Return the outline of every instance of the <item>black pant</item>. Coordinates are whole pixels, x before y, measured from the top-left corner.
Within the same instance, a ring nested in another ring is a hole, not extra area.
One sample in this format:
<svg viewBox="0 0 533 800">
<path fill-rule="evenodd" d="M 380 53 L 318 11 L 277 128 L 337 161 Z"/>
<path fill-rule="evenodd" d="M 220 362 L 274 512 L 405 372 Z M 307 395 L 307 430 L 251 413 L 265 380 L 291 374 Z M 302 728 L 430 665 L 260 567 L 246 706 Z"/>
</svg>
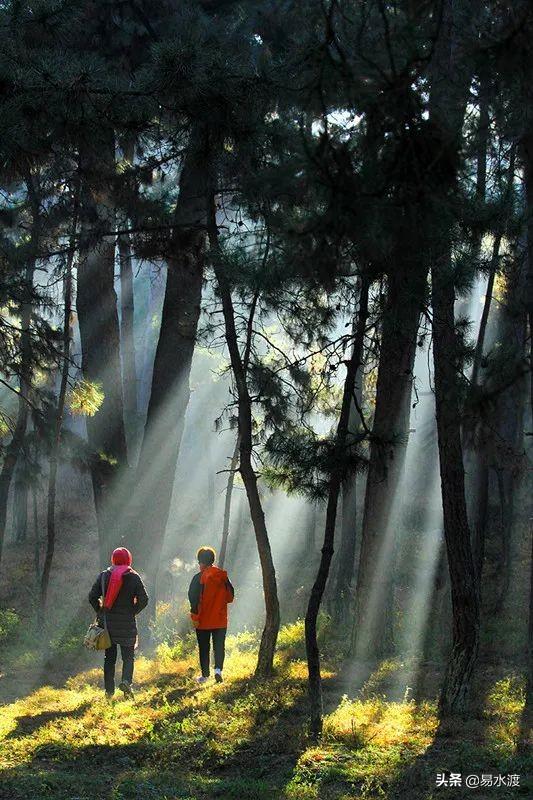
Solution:
<svg viewBox="0 0 533 800">
<path fill-rule="evenodd" d="M 199 653 L 202 676 L 209 677 L 210 671 L 210 641 L 212 636 L 215 661 L 215 668 L 222 670 L 223 668 L 225 653 L 225 646 L 226 628 L 206 630 L 196 630 L 199 649 Z"/>
<path fill-rule="evenodd" d="M 117 657 L 117 645 L 113 643 L 110 648 L 105 650 L 104 667 L 104 683 L 106 693 L 112 694 L 115 689 L 115 668 Z M 122 661 L 122 681 L 131 684 L 133 679 L 134 661 L 134 646 L 130 646 L 120 645 Z"/>
</svg>

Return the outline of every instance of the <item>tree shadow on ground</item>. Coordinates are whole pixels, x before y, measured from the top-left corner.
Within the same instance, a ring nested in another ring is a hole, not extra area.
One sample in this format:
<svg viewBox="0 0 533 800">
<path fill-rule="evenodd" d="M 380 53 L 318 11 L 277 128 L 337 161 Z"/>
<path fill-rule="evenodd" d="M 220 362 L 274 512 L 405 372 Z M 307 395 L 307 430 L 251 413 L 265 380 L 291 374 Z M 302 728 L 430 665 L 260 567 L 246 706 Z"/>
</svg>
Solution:
<svg viewBox="0 0 533 800">
<path fill-rule="evenodd" d="M 284 787 L 293 774 L 298 759 L 306 745 L 307 694 L 305 682 L 287 675 L 277 675 L 292 692 L 281 700 L 268 682 L 252 677 L 217 686 L 205 703 L 187 708 L 181 706 L 182 698 L 199 696 L 203 690 L 187 681 L 160 693 L 151 701 L 161 705 L 175 706 L 146 734 L 130 744 L 73 746 L 65 742 L 46 742 L 40 745 L 25 763 L 4 771 L 0 787 L 0 800 L 44 799 L 69 800 L 74 797 L 80 800 L 127 800 L 176 798 L 185 797 L 189 800 L 210 800 L 215 797 L 237 797 L 241 800 L 269 800 L 284 796 Z M 231 715 L 239 715 L 239 702 L 250 696 L 255 698 L 252 709 L 246 711 L 249 724 L 241 739 L 233 742 L 224 725 L 203 735 L 199 730 L 190 731 L 186 722 L 189 717 L 192 723 L 199 712 L 208 714 L 212 704 L 228 706 L 228 727 L 232 722 Z M 34 730 L 54 717 L 45 713 L 35 720 Z M 32 732 L 23 727 L 29 719 L 11 735 L 17 737 Z M 56 719 L 67 718 L 70 712 L 57 712 Z M 81 707 L 69 715 L 82 716 Z"/>
<path fill-rule="evenodd" d="M 456 800 L 466 800 L 474 794 L 480 800 L 500 800 L 531 795 L 530 777 L 526 771 L 527 760 L 515 754 L 499 753 L 483 741 L 478 727 L 470 721 L 458 720 L 441 724 L 431 745 L 405 769 L 400 773 L 395 781 L 385 789 L 386 800 L 431 800 L 439 796 Z M 514 787 L 496 784 L 500 775 L 507 781 L 510 775 L 520 775 L 520 786 Z M 480 785 L 482 776 L 487 776 L 485 788 Z M 478 784 L 467 785 L 472 775 Z"/>
<path fill-rule="evenodd" d="M 90 705 L 89 703 L 85 703 L 72 710 L 62 711 L 45 711 L 38 714 L 34 714 L 22 715 L 16 718 L 16 727 L 6 735 L 5 739 L 17 738 L 34 734 L 42 727 L 51 722 L 67 718 L 72 719 L 81 718 Z"/>
<path fill-rule="evenodd" d="M 498 697 L 490 698 L 498 688 L 510 681 L 517 680 L 517 672 L 503 661 L 481 662 L 476 673 L 468 716 L 441 720 L 432 744 L 402 772 L 386 792 L 387 800 L 429 800 L 438 797 L 466 800 L 474 794 L 480 800 L 492 800 L 533 795 L 531 751 L 523 746 L 523 726 L 525 711 L 512 710 L 512 697 L 502 695 L 498 708 Z M 519 776 L 519 786 L 510 785 L 510 776 Z M 452 773 L 459 777 L 449 782 Z M 481 785 L 483 775 L 485 786 Z M 506 783 L 501 783 L 501 775 Z"/>
</svg>

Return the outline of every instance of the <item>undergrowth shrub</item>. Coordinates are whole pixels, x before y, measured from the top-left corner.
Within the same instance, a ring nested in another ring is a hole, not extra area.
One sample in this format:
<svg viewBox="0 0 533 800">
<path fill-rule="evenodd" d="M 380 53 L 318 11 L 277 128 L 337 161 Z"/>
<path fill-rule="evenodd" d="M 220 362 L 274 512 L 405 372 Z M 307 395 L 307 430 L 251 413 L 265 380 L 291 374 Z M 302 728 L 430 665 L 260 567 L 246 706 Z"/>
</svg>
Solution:
<svg viewBox="0 0 533 800">
<path fill-rule="evenodd" d="M 20 618 L 14 609 L 6 609 L 4 610 L 0 609 L 0 642 L 4 642 L 12 637 L 17 630 L 20 624 Z"/>
</svg>

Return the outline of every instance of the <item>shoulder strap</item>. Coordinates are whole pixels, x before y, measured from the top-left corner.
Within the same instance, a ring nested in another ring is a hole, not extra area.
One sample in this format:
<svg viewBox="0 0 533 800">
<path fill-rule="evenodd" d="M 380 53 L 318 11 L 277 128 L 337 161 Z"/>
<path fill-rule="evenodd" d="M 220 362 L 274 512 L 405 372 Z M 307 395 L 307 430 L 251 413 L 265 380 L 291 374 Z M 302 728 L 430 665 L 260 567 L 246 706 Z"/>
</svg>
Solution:
<svg viewBox="0 0 533 800">
<path fill-rule="evenodd" d="M 102 614 L 103 618 L 104 628 L 107 632 L 107 625 L 105 609 L 104 603 L 105 597 L 105 580 L 104 582 L 105 570 L 101 574 L 101 581 L 102 603 Z"/>
</svg>

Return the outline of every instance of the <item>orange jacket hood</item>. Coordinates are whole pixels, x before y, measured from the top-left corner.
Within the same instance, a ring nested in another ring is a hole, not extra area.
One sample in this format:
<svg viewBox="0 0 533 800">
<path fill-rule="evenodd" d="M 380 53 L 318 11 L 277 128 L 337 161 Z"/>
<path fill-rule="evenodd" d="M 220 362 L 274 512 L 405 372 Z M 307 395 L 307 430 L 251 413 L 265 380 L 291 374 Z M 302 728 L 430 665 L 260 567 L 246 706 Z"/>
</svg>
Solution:
<svg viewBox="0 0 533 800">
<path fill-rule="evenodd" d="M 228 575 L 227 571 L 215 566 L 211 566 L 201 570 L 200 582 L 204 584 L 208 581 L 215 581 L 220 582 L 225 584 L 228 579 Z"/>
</svg>

